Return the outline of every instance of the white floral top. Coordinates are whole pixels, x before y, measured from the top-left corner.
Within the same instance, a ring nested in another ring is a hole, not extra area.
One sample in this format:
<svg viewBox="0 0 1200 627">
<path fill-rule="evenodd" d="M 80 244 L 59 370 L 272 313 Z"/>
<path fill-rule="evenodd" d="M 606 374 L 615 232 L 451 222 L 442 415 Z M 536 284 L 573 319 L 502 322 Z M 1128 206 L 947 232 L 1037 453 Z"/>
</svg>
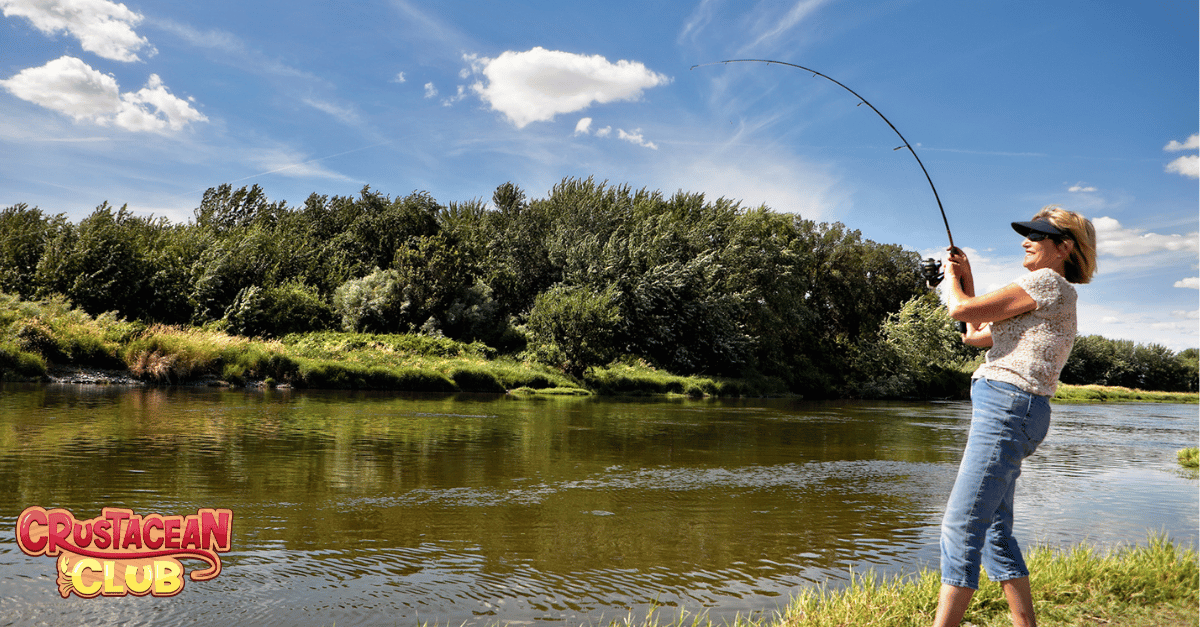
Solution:
<svg viewBox="0 0 1200 627">
<path fill-rule="evenodd" d="M 1057 389 L 1059 375 L 1070 354 L 1077 331 L 1076 305 L 1077 295 L 1073 286 L 1062 276 L 1050 269 L 1044 268 L 1027 274 L 1014 282 L 1034 300 L 1037 306 L 1034 310 L 991 324 L 993 346 L 987 353 L 985 362 L 973 373 L 973 378 L 984 378 L 1009 383 L 1033 394 L 1052 397 Z"/>
</svg>

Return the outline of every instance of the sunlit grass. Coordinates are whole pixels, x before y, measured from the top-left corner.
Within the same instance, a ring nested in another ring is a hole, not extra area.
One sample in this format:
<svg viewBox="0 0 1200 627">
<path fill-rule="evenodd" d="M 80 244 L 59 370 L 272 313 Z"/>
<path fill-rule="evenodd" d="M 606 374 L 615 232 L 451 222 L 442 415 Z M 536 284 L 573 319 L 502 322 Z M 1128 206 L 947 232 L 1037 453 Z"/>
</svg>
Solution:
<svg viewBox="0 0 1200 627">
<path fill-rule="evenodd" d="M 1200 468 L 1200 448 L 1196 447 L 1183 448 L 1177 452 L 1177 458 L 1180 465 L 1184 467 L 1193 469 Z"/>
<path fill-rule="evenodd" d="M 1084 386 L 1060 384 L 1053 400 L 1057 402 L 1074 403 L 1082 403 L 1095 402 L 1101 403 L 1124 402 L 1143 402 L 1186 403 L 1195 404 L 1200 402 L 1200 394 L 1180 392 L 1154 392 L 1115 386 L 1085 385 Z"/>
<path fill-rule="evenodd" d="M 1200 573 L 1195 549 L 1179 547 L 1162 536 L 1150 536 L 1147 546 L 1123 547 L 1105 554 L 1086 544 L 1062 551 L 1037 548 L 1027 554 L 1038 624 L 1044 627 L 1096 625 L 1195 625 L 1200 612 L 1197 602 L 1200 591 Z M 786 607 L 772 615 L 728 622 L 737 627 L 840 627 L 849 626 L 916 627 L 932 624 L 941 576 L 934 570 L 925 570 L 914 576 L 885 578 L 871 572 L 855 574 L 851 583 L 837 590 L 820 588 L 796 593 Z M 982 627 L 1011 626 L 1007 605 L 999 584 L 984 580 L 975 595 L 963 622 Z M 641 622 L 628 620 L 610 621 L 612 627 L 704 625 L 710 627 L 716 623 L 678 611 L 674 619 L 659 612 Z"/>
</svg>

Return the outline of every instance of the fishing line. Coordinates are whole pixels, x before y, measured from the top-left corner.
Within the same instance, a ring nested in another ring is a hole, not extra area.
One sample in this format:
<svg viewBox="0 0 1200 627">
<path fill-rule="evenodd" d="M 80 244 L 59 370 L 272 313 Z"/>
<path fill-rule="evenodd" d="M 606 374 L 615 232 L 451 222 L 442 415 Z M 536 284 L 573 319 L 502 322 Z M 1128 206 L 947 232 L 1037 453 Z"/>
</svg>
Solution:
<svg viewBox="0 0 1200 627">
<path fill-rule="evenodd" d="M 873 105 L 859 94 L 844 84 L 831 77 L 813 69 L 787 62 L 761 59 L 732 59 L 722 61 L 693 65 L 691 70 L 701 67 L 734 63 L 760 63 L 784 65 L 806 71 L 825 79 L 848 91 L 860 100 L 859 105 L 865 104 L 879 116 L 897 135 L 903 142 L 903 146 L 898 146 L 894 150 L 907 148 L 919 165 L 927 180 L 935 198 L 945 226 L 951 249 L 955 248 L 947 217 L 932 179 L 923 163 L 912 146 L 889 119 Z M 926 265 L 923 261 L 921 270 L 925 271 Z M 932 284 L 937 285 L 932 280 Z"/>
</svg>

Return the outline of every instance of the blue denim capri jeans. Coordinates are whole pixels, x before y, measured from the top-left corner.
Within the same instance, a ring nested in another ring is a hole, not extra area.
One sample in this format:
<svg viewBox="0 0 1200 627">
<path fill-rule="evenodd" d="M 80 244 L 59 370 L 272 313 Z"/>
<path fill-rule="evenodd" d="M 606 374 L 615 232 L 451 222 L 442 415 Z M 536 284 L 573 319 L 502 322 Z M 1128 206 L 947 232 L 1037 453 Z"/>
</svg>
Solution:
<svg viewBox="0 0 1200 627">
<path fill-rule="evenodd" d="M 948 501 L 941 528 L 941 565 L 942 583 L 977 590 L 981 563 L 992 581 L 1004 581 L 1028 576 L 1028 571 L 1017 542 L 1012 534 L 1015 485 L 1021 470 L 1022 460 L 1032 454 L 1048 433 L 1051 412 L 1048 398 L 1026 392 L 1011 384 L 980 378 L 972 383 L 972 423 L 957 478 Z"/>
</svg>

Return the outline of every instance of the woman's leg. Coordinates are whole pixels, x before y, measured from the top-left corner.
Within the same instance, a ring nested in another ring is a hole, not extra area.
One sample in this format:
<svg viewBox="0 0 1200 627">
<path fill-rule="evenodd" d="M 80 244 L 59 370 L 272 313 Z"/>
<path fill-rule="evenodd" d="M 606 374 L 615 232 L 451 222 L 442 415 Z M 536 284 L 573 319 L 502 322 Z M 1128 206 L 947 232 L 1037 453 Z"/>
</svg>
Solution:
<svg viewBox="0 0 1200 627">
<path fill-rule="evenodd" d="M 1036 622 L 1032 599 L 1031 590 L 1028 577 L 1024 577 L 1000 582 L 1010 609 L 1010 615 L 1014 627 L 1036 627 Z"/>
<path fill-rule="evenodd" d="M 937 612 L 935 618 L 934 627 L 955 627 L 960 624 L 975 590 L 971 588 L 961 587 L 943 583 L 940 588 Z"/>
<path fill-rule="evenodd" d="M 1019 474 L 1022 455 L 1014 451 L 1014 427 L 1018 429 L 1020 422 L 1012 419 L 1015 409 L 1024 417 L 1028 395 L 1016 389 L 978 378 L 972 386 L 972 423 L 956 480 L 947 503 L 941 529 L 941 582 L 950 586 L 977 589 L 986 540 L 997 513 L 1006 498 L 1010 496 L 1013 483 Z M 1020 576 L 1028 573 L 1017 573 L 1011 576 Z"/>
<path fill-rule="evenodd" d="M 981 563 L 987 563 L 989 575 L 995 579 L 1007 579 L 1003 584 L 1015 625 L 1033 624 L 1033 612 L 1027 572 L 1018 547 L 1011 534 L 1015 482 L 1020 473 L 1021 461 L 1033 451 L 1044 437 L 1049 419 L 1049 405 L 1044 403 L 1044 415 L 1038 406 L 1040 399 L 1006 384 L 977 380 L 972 387 L 973 417 L 968 441 L 942 524 L 942 583 L 935 625 L 958 625 L 978 584 Z"/>
</svg>

